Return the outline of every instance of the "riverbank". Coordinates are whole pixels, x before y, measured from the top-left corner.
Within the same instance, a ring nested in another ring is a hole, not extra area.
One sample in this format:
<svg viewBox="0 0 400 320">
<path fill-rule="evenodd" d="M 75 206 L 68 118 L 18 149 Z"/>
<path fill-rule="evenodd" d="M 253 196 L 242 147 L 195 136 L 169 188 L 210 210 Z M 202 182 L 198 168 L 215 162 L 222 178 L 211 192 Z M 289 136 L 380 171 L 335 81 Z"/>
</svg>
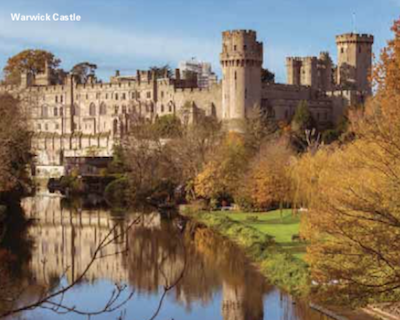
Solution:
<svg viewBox="0 0 400 320">
<path fill-rule="evenodd" d="M 292 241 L 292 235 L 298 235 L 299 229 L 299 222 L 298 218 L 293 218 L 290 210 L 284 210 L 281 218 L 279 211 L 265 213 L 251 214 L 223 212 L 212 212 L 192 211 L 188 208 L 182 210 L 182 214 L 186 215 L 198 222 L 202 223 L 211 228 L 235 242 L 244 250 L 251 260 L 255 262 L 264 276 L 269 279 L 271 283 L 278 286 L 288 292 L 297 296 L 307 296 L 310 291 L 310 280 L 308 266 L 302 258 L 305 251 L 305 244 L 298 241 Z"/>
</svg>

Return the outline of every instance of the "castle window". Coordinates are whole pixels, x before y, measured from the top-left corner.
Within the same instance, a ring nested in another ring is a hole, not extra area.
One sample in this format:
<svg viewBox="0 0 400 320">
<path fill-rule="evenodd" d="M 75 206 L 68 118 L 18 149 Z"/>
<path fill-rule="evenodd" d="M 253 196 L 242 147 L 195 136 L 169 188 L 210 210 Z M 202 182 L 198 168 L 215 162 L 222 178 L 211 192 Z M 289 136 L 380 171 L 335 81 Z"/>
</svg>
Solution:
<svg viewBox="0 0 400 320">
<path fill-rule="evenodd" d="M 235 44 L 234 46 L 234 51 L 236 51 L 237 50 L 237 46 Z"/>
<path fill-rule="evenodd" d="M 150 99 L 151 97 L 151 92 L 147 92 L 147 98 Z"/>
<path fill-rule="evenodd" d="M 122 113 L 125 114 L 126 112 L 126 107 L 124 104 L 122 107 Z"/>
<path fill-rule="evenodd" d="M 132 99 L 136 98 L 135 97 L 135 93 L 133 91 L 131 94 Z"/>
<path fill-rule="evenodd" d="M 115 96 L 115 100 L 118 100 L 118 93 L 116 93 Z"/>
<path fill-rule="evenodd" d="M 161 92 L 161 98 L 165 97 L 164 96 L 164 92 L 162 90 Z"/>
<path fill-rule="evenodd" d="M 108 112 L 106 112 L 107 107 L 106 109 L 106 105 L 105 103 L 101 103 L 99 112 L 101 116 L 102 115 L 104 115 Z"/>
<path fill-rule="evenodd" d="M 126 93 L 122 93 L 122 100 L 125 100 L 126 98 Z"/>
<path fill-rule="evenodd" d="M 172 112 L 172 105 L 170 103 L 169 108 L 169 112 Z"/>
<path fill-rule="evenodd" d="M 118 115 L 119 107 L 120 106 L 115 106 L 115 111 L 114 109 L 116 115 L 117 113 Z"/>
<path fill-rule="evenodd" d="M 89 109 L 89 115 L 91 116 L 95 116 L 96 114 L 96 108 L 94 103 L 91 103 Z"/>
<path fill-rule="evenodd" d="M 47 106 L 43 106 L 41 112 L 41 116 L 43 117 L 47 117 L 48 115 L 48 110 Z"/>
<path fill-rule="evenodd" d="M 137 91 L 137 98 L 140 99 L 140 95 L 141 96 L 139 91 L 138 93 Z"/>
<path fill-rule="evenodd" d="M 341 51 L 342 55 L 344 52 L 344 48 L 342 46 Z"/>
<path fill-rule="evenodd" d="M 63 109 L 64 108 L 60 107 L 60 116 L 63 116 Z"/>
<path fill-rule="evenodd" d="M 60 98 L 60 102 L 63 103 L 63 95 L 61 95 Z"/>
<path fill-rule="evenodd" d="M 161 111 L 163 114 L 164 110 L 164 105 L 161 105 Z"/>
<path fill-rule="evenodd" d="M 58 103 L 58 96 L 55 96 L 55 103 Z"/>
<path fill-rule="evenodd" d="M 56 106 L 54 109 L 54 116 L 58 116 L 58 109 Z"/>
<path fill-rule="evenodd" d="M 235 71 L 234 75 L 234 79 L 237 80 L 237 72 Z"/>
</svg>

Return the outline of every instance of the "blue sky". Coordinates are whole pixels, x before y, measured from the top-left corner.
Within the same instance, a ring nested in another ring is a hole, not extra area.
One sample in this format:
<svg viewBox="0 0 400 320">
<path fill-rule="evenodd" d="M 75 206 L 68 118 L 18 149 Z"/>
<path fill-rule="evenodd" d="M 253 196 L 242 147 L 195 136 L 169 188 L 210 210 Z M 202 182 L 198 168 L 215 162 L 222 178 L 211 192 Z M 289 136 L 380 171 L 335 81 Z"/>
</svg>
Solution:
<svg viewBox="0 0 400 320">
<path fill-rule="evenodd" d="M 133 74 L 136 69 L 145 69 L 153 65 L 169 64 L 175 68 L 180 60 L 195 57 L 199 60 L 211 62 L 219 74 L 220 70 L 218 59 L 221 43 L 221 32 L 230 29 L 253 29 L 257 31 L 259 40 L 264 42 L 264 66 L 275 72 L 279 81 L 285 81 L 285 56 L 317 55 L 321 51 L 329 51 L 336 60 L 335 35 L 353 31 L 353 23 L 352 12 L 356 12 L 356 31 L 362 33 L 371 33 L 375 35 L 375 43 L 374 50 L 377 55 L 391 35 L 390 28 L 393 21 L 400 16 L 400 0 L 140 0 L 60 0 L 54 1 L 35 0 L 2 0 L 0 4 L 0 64 L 1 68 L 5 65 L 7 58 L 26 48 L 39 48 L 51 51 L 63 61 L 62 66 L 69 70 L 76 62 L 89 61 L 98 64 L 98 75 L 105 79 L 117 69 L 121 70 L 122 74 Z M 32 14 L 42 13 L 79 14 L 83 19 L 79 22 L 17 22 L 11 20 L 11 13 Z"/>
</svg>

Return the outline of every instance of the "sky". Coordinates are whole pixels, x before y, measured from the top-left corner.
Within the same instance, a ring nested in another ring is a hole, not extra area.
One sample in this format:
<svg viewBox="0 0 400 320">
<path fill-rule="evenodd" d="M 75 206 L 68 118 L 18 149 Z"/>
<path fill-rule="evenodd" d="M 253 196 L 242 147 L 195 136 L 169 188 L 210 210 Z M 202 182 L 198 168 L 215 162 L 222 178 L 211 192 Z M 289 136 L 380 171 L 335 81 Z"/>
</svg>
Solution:
<svg viewBox="0 0 400 320">
<path fill-rule="evenodd" d="M 400 0 L 51 0 L 0 0 L 0 69 L 4 67 L 8 58 L 25 49 L 31 48 L 49 50 L 61 59 L 63 69 L 70 70 L 76 63 L 88 61 L 98 66 L 97 75 L 105 81 L 119 69 L 122 75 L 134 74 L 137 69 L 146 69 L 152 66 L 169 64 L 174 69 L 180 61 L 194 57 L 198 60 L 211 62 L 214 70 L 220 75 L 219 56 L 221 45 L 222 31 L 234 29 L 252 29 L 257 31 L 258 39 L 264 43 L 264 66 L 275 73 L 277 81 L 285 83 L 285 57 L 318 55 L 320 51 L 329 51 L 335 62 L 336 56 L 335 35 L 355 31 L 361 33 L 372 33 L 375 37 L 374 52 L 378 56 L 381 49 L 392 36 L 390 28 L 394 20 L 400 17 Z M 81 16 L 81 21 L 77 22 L 32 22 L 12 21 L 11 12 L 29 15 L 57 13 L 61 15 L 77 14 Z"/>
</svg>

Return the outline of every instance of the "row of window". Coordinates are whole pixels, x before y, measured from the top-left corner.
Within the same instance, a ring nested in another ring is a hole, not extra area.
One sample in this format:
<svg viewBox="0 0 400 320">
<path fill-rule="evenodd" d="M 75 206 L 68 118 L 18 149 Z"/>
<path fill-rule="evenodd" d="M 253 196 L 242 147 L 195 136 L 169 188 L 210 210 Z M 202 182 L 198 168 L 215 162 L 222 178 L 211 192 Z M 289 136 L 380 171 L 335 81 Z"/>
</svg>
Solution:
<svg viewBox="0 0 400 320">
<path fill-rule="evenodd" d="M 125 100 L 129 98 L 129 94 L 125 93 L 105 93 L 103 97 L 105 98 L 103 99 Z M 132 92 L 130 95 L 131 99 L 140 99 L 140 92 Z M 146 92 L 146 98 L 151 99 L 152 95 L 150 91 Z M 96 94 L 96 99 L 101 99 L 103 95 L 99 92 L 97 93 Z M 81 98 L 81 94 L 77 94 L 76 96 L 76 100 L 80 100 Z M 90 97 L 89 94 L 85 94 L 84 97 L 88 101 Z M 165 92 L 161 92 L 161 97 L 163 97 Z"/>
</svg>

